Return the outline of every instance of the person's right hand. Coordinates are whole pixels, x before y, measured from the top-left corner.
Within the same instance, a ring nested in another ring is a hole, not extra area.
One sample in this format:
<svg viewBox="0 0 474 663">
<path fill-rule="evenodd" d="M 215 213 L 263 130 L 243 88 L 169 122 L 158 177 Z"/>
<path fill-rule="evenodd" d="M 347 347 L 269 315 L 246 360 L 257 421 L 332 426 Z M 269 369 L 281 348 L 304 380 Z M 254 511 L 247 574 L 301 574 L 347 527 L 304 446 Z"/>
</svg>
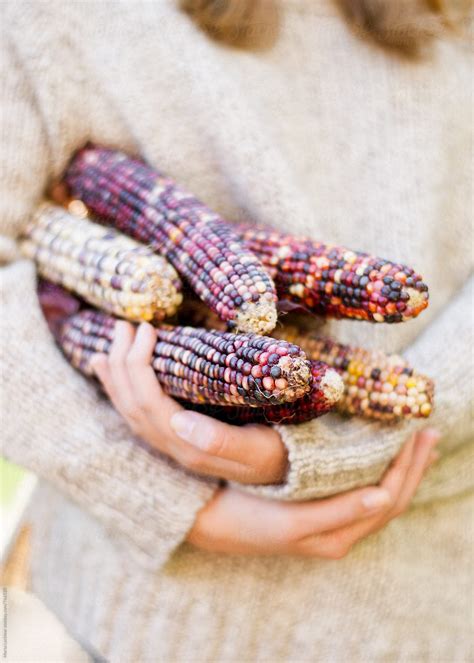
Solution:
<svg viewBox="0 0 474 663">
<path fill-rule="evenodd" d="M 271 426 L 253 425 L 242 427 L 230 425 L 198 413 L 187 411 L 163 391 L 151 365 L 157 330 L 145 322 L 136 329 L 128 322 L 118 321 L 115 328 L 114 338 L 109 355 L 97 354 L 91 359 L 91 365 L 117 411 L 121 414 L 133 432 L 151 447 L 168 455 L 185 468 L 197 473 L 240 483 L 267 484 L 279 483 L 284 479 L 287 463 L 287 452 L 279 434 Z"/>
<path fill-rule="evenodd" d="M 187 538 L 188 542 L 201 549 L 221 553 L 262 555 L 271 554 L 285 554 L 335 559 L 343 558 L 358 541 L 377 531 L 406 510 L 426 470 L 437 459 L 437 452 L 433 450 L 439 438 L 438 432 L 428 429 L 411 437 L 386 473 L 379 486 L 359 489 L 322 500 L 307 502 L 280 502 L 252 496 L 228 487 L 220 490 L 208 504 L 200 511 L 194 525 Z"/>
</svg>

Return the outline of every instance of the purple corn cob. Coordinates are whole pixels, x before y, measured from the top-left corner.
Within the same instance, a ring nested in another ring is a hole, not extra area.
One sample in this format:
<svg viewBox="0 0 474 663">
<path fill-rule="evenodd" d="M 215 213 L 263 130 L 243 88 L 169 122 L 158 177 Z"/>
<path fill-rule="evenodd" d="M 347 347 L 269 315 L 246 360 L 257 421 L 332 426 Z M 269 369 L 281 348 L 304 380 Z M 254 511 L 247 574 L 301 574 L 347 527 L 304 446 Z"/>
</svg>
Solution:
<svg viewBox="0 0 474 663">
<path fill-rule="evenodd" d="M 300 348 L 290 343 L 252 334 L 235 334 L 188 327 L 160 326 L 157 330 L 157 338 L 152 365 L 163 388 L 169 395 L 192 402 L 231 405 L 266 406 L 295 401 L 309 392 L 311 379 L 310 365 Z M 98 352 L 108 353 L 113 339 L 116 319 L 109 315 L 91 310 L 84 310 L 66 320 L 62 325 L 59 342 L 65 354 L 74 366 L 87 375 L 93 374 L 90 364 L 91 357 Z"/>
<path fill-rule="evenodd" d="M 241 425 L 253 423 L 270 424 L 300 424 L 321 416 L 330 411 L 335 405 L 343 394 L 344 386 L 342 379 L 336 371 L 323 362 L 317 361 L 311 361 L 311 391 L 298 401 L 284 404 L 259 408 L 245 407 L 225 407 L 214 405 L 193 405 L 182 403 L 188 408 L 208 415 L 230 424 Z"/>
<path fill-rule="evenodd" d="M 79 198 L 100 221 L 110 224 L 165 256 L 189 283 L 193 289 L 227 324 L 229 329 L 246 332 L 269 333 L 276 324 L 276 294 L 273 282 L 258 258 L 245 246 L 228 223 L 192 195 L 179 187 L 175 182 L 139 160 L 129 157 L 121 152 L 99 147 L 88 146 L 78 152 L 66 171 L 65 182 L 73 196 Z M 225 238 L 218 232 L 226 227 Z"/>
</svg>

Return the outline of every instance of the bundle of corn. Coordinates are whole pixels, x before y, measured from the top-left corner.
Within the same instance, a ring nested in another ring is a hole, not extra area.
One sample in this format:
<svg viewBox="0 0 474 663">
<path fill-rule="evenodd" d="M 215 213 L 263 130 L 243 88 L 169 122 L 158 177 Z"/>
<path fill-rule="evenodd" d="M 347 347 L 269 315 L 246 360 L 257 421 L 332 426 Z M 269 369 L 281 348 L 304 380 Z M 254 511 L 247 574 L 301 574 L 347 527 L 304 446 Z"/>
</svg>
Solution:
<svg viewBox="0 0 474 663">
<path fill-rule="evenodd" d="M 328 245 L 307 239 L 300 239 L 271 230 L 242 225 L 238 227 L 241 238 L 249 249 L 260 259 L 274 280 L 280 300 L 290 300 L 311 311 L 327 316 L 391 323 L 406 321 L 416 316 L 428 306 L 428 287 L 412 268 L 364 253 L 337 246 Z M 223 227 L 221 234 L 227 232 Z"/>
<path fill-rule="evenodd" d="M 165 255 L 196 292 L 228 325 L 230 330 L 268 334 L 276 324 L 276 294 L 274 284 L 258 258 L 244 246 L 229 224 L 192 195 L 182 189 L 173 181 L 141 161 L 110 149 L 88 146 L 77 153 L 66 172 L 64 180 L 72 196 L 80 199 L 98 218 Z M 219 234 L 224 226 L 227 230 L 224 238 Z"/>
<path fill-rule="evenodd" d="M 157 378 L 167 393 L 193 408 L 232 423 L 302 423 L 326 413 L 336 405 L 340 412 L 390 421 L 402 417 L 428 417 L 432 408 L 433 382 L 414 372 L 402 358 L 350 347 L 292 328 L 277 330 L 273 338 L 257 335 L 272 332 L 276 323 L 276 293 L 299 307 L 324 315 L 388 323 L 405 321 L 417 316 L 428 304 L 428 289 L 414 269 L 363 253 L 247 226 L 232 226 L 175 183 L 141 161 L 109 149 L 89 146 L 79 151 L 68 167 L 64 181 L 77 206 L 150 248 L 84 219 L 73 219 L 59 208 L 45 207 L 28 229 L 23 245 L 24 253 L 37 261 L 40 274 L 71 289 L 103 311 L 83 310 L 62 320 L 56 338 L 73 365 L 87 375 L 93 375 L 90 360 L 96 352 L 109 353 L 117 320 L 106 312 L 136 321 L 147 320 L 158 322 L 176 311 L 181 296 L 176 289 L 176 274 L 144 259 L 164 260 L 152 252 L 163 253 L 214 313 L 200 305 L 186 318 L 186 305 L 179 311 L 179 320 L 209 327 L 159 326 L 152 362 Z M 168 306 L 161 292 L 159 305 L 151 303 L 152 278 L 167 278 L 175 290 Z"/>
<path fill-rule="evenodd" d="M 402 357 L 345 345 L 326 338 L 322 338 L 313 332 L 303 332 L 295 327 L 285 327 L 274 334 L 279 338 L 283 338 L 302 347 L 310 359 L 324 362 L 335 369 L 340 373 L 344 383 L 344 393 L 336 406 L 340 412 L 388 421 L 392 421 L 401 418 L 426 418 L 431 414 L 434 394 L 434 383 L 430 378 L 415 371 Z"/>
<path fill-rule="evenodd" d="M 40 207 L 27 227 L 20 245 L 23 255 L 34 260 L 41 276 L 76 293 L 89 303 L 123 318 L 136 321 L 159 321 L 175 313 L 182 300 L 179 277 L 173 267 L 162 257 L 126 236 L 85 219 L 74 217 L 62 208 L 51 204 L 45 204 Z"/>
<path fill-rule="evenodd" d="M 267 406 L 293 402 L 301 398 L 311 390 L 311 368 L 303 351 L 297 346 L 286 341 L 252 334 L 236 334 L 189 327 L 160 326 L 156 331 L 157 338 L 152 365 L 161 384 L 169 395 L 196 403 L 257 406 Z M 112 316 L 93 310 L 84 310 L 67 319 L 62 325 L 59 340 L 62 349 L 73 365 L 87 375 L 93 374 L 90 364 L 91 357 L 98 352 L 108 353 L 113 340 L 116 321 Z"/>
<path fill-rule="evenodd" d="M 317 361 L 311 361 L 311 391 L 296 402 L 264 407 L 242 407 L 203 405 L 192 405 L 182 402 L 187 408 L 195 410 L 231 424 L 240 425 L 252 423 L 273 424 L 300 424 L 321 416 L 330 411 L 337 403 L 342 396 L 344 389 L 344 384 L 338 372 L 323 362 Z"/>
</svg>

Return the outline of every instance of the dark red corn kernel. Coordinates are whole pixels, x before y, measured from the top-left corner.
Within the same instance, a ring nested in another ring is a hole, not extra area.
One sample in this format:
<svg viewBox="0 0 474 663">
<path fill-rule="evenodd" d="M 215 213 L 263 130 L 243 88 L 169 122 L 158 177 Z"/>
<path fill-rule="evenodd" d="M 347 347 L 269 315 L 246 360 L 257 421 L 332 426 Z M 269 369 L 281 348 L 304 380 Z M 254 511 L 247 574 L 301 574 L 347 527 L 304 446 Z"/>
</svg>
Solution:
<svg viewBox="0 0 474 663">
<path fill-rule="evenodd" d="M 211 405 L 191 405 L 187 403 L 182 403 L 187 407 L 231 424 L 240 425 L 253 423 L 274 424 L 299 424 L 324 415 L 332 409 L 342 395 L 344 388 L 343 381 L 336 371 L 323 362 L 311 361 L 311 391 L 297 402 L 267 407 L 226 407 Z"/>
<path fill-rule="evenodd" d="M 428 287 L 412 269 L 368 254 L 284 234 L 271 229 L 257 228 L 247 225 L 239 225 L 238 230 L 247 247 L 255 253 L 267 269 L 276 284 L 279 300 L 288 300 L 321 315 L 391 323 L 401 322 L 415 317 L 428 306 Z M 406 303 L 406 308 L 392 310 L 390 306 L 399 301 Z"/>
<path fill-rule="evenodd" d="M 78 152 L 66 171 L 65 181 L 72 195 L 79 198 L 100 221 L 108 223 L 166 256 L 199 296 L 231 327 L 242 331 L 267 333 L 274 328 L 276 321 L 276 294 L 274 284 L 258 258 L 244 246 L 230 225 L 196 198 L 182 189 L 174 182 L 143 162 L 116 151 L 92 146 L 88 146 Z M 251 288 L 259 295 L 254 298 Z"/>
<path fill-rule="evenodd" d="M 274 344 L 275 340 L 251 334 L 234 335 L 230 333 L 190 327 L 178 327 L 162 326 L 156 329 L 157 338 L 152 365 L 162 386 L 169 395 L 197 403 L 210 403 L 226 405 L 275 405 L 300 399 L 309 392 L 311 385 L 310 365 L 302 351 L 292 357 L 285 355 L 280 357 L 277 365 L 281 372 L 281 377 L 271 383 L 266 377 L 262 382 L 262 365 L 251 359 L 257 345 Z M 89 352 L 108 352 L 113 339 L 116 319 L 99 311 L 85 310 L 66 319 L 61 326 L 59 341 L 64 352 L 74 366 L 88 375 L 92 374 Z M 252 379 L 230 365 L 233 358 L 242 359 L 245 365 L 251 365 Z"/>
</svg>

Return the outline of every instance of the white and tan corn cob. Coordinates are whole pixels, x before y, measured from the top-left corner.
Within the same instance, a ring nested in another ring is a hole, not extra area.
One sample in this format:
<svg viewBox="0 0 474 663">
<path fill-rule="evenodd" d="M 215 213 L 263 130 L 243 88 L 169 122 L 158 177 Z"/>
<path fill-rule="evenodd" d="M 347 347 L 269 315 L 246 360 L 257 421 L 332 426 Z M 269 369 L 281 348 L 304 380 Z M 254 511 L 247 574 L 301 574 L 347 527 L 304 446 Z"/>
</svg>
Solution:
<svg viewBox="0 0 474 663">
<path fill-rule="evenodd" d="M 339 372 L 344 382 L 344 394 L 335 407 L 342 413 L 387 421 L 395 421 L 401 418 L 428 418 L 432 412 L 434 396 L 434 384 L 432 379 L 414 370 L 403 357 L 395 354 L 386 354 L 380 351 L 373 351 L 358 347 L 353 347 L 320 336 L 314 331 L 303 331 L 293 326 L 285 326 L 274 333 L 277 338 L 286 340 L 301 347 L 310 360 L 316 360 L 324 362 Z"/>
<path fill-rule="evenodd" d="M 64 208 L 44 202 L 39 208 L 25 230 L 21 245 L 23 255 L 35 261 L 40 275 L 45 278 L 72 291 L 94 306 L 120 317 L 133 321 L 160 321 L 175 313 L 182 300 L 180 280 L 174 268 L 161 256 L 157 255 L 147 247 L 109 228 L 104 227 L 89 220 L 72 216 Z"/>
</svg>

